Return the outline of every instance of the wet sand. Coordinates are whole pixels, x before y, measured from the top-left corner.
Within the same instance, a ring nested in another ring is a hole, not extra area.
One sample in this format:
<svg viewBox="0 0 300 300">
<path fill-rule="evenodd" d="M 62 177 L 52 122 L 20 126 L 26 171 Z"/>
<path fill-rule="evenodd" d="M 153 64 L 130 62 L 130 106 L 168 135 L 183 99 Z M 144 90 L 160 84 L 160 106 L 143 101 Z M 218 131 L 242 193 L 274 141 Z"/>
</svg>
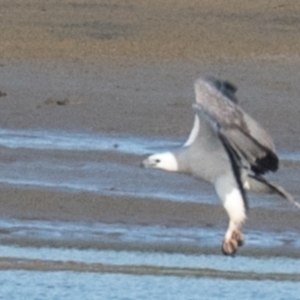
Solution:
<svg viewBox="0 0 300 300">
<path fill-rule="evenodd" d="M 227 218 L 221 206 L 198 203 L 184 203 L 164 200 L 146 199 L 148 198 L 136 199 L 131 197 L 101 196 L 91 193 L 74 193 L 14 188 L 6 188 L 1 187 L 1 217 L 10 217 L 14 219 L 58 221 L 67 221 L 98 222 L 122 224 L 152 225 L 194 227 L 212 227 L 221 228 L 226 226 L 227 222 Z M 300 225 L 298 221 L 299 216 L 299 212 L 286 201 L 286 206 L 291 206 L 289 210 L 279 210 L 264 208 L 251 208 L 246 228 L 278 231 L 285 231 L 291 229 L 294 231 L 300 231 Z"/>
<path fill-rule="evenodd" d="M 119 134 L 134 137 L 185 139 L 193 123 L 191 104 L 194 100 L 193 83 L 198 76 L 214 75 L 231 81 L 239 87 L 238 96 L 243 107 L 270 131 L 280 153 L 299 154 L 300 112 L 299 37 L 299 21 L 300 5 L 294 1 L 272 1 L 265 4 L 246 2 L 241 6 L 238 0 L 229 0 L 225 7 L 221 1 L 172 1 L 165 5 L 160 1 L 142 2 L 134 0 L 121 4 L 117 1 L 44 1 L 32 1 L 28 4 L 14 0 L 4 2 L 0 15 L 0 127 L 7 129 L 66 131 L 73 133 L 90 133 Z M 5 183 L 0 185 L 0 217 L 6 219 L 122 224 L 150 226 L 155 225 L 184 228 L 197 227 L 225 229 L 228 219 L 219 203 L 176 202 L 170 199 L 109 195 L 102 193 L 74 192 Z M 299 212 L 287 203 L 279 206 L 253 207 L 250 211 L 245 230 L 258 230 L 266 235 L 270 232 L 300 231 Z M 85 155 L 101 161 L 116 162 L 130 168 L 140 176 L 131 180 L 144 187 L 157 176 L 170 176 L 146 172 L 145 178 L 137 165 L 143 155 L 116 155 L 107 150 L 105 154 L 92 152 L 77 152 L 69 158 L 74 164 Z M 299 162 L 287 159 L 282 164 L 283 168 L 271 178 L 286 188 L 299 200 Z M 241 255 L 252 255 L 297 256 L 298 248 L 289 247 L 289 241 L 282 247 L 243 247 Z M 35 161 L 27 150 L 15 152 L 2 144 L 0 151 L 2 162 L 7 165 L 20 161 Z M 220 254 L 219 247 L 193 248 L 191 252 Z M 51 150 L 45 152 L 50 162 L 65 155 L 61 150 Z M 1 241 L 8 244 L 29 244 L 33 241 L 9 240 L 4 232 Z M 131 249 L 129 243 L 119 243 L 118 248 L 141 250 L 137 242 Z M 181 249 L 177 244 L 161 251 L 183 251 L 184 242 Z M 205 195 L 212 194 L 213 190 L 200 183 Z M 36 158 L 42 160 L 42 154 L 36 151 Z M 97 247 L 90 241 L 84 247 Z M 54 247 L 58 244 L 53 240 L 50 245 Z M 180 181 L 180 177 L 172 184 L 177 185 Z M 122 191 L 122 186 L 116 182 L 117 187 Z M 157 190 L 165 187 L 157 185 Z"/>
</svg>

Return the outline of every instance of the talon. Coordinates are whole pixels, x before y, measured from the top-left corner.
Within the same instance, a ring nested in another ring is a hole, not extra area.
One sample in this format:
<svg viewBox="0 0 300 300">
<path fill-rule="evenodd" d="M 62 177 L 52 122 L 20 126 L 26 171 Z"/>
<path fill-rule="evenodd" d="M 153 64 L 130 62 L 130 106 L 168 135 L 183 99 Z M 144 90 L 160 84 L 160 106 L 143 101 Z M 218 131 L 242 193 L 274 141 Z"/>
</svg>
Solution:
<svg viewBox="0 0 300 300">
<path fill-rule="evenodd" d="M 243 235 L 240 230 L 236 229 L 232 231 L 231 236 L 226 235 L 222 245 L 222 250 L 223 254 L 228 255 L 234 255 L 239 247 L 243 245 L 244 239 Z"/>
<path fill-rule="evenodd" d="M 235 239 L 231 239 L 227 241 L 225 239 L 222 245 L 222 250 L 223 254 L 227 255 L 231 255 L 233 256 L 236 252 L 239 246 L 239 242 Z"/>
</svg>

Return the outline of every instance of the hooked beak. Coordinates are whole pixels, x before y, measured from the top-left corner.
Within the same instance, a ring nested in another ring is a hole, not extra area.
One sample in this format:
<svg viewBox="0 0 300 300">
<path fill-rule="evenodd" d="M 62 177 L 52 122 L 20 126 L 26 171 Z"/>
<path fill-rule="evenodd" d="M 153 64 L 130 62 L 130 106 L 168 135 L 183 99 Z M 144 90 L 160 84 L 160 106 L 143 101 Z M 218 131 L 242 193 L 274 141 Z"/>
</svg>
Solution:
<svg viewBox="0 0 300 300">
<path fill-rule="evenodd" d="M 146 168 L 150 168 L 154 166 L 153 160 L 152 162 L 149 158 L 148 156 L 147 158 L 142 161 L 141 163 L 141 167 Z"/>
</svg>

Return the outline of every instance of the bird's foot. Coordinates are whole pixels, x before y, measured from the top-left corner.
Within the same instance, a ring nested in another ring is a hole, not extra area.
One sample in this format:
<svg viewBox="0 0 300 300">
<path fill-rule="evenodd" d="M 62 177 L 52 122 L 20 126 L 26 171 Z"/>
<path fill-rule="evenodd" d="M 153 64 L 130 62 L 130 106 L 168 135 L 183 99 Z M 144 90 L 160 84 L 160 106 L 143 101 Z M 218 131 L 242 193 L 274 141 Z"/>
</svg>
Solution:
<svg viewBox="0 0 300 300">
<path fill-rule="evenodd" d="M 228 238 L 228 232 L 226 235 L 222 245 L 222 250 L 225 255 L 234 255 L 239 247 L 243 245 L 243 241 L 244 241 L 243 235 L 240 230 L 236 229 L 231 232 L 231 233 Z"/>
</svg>

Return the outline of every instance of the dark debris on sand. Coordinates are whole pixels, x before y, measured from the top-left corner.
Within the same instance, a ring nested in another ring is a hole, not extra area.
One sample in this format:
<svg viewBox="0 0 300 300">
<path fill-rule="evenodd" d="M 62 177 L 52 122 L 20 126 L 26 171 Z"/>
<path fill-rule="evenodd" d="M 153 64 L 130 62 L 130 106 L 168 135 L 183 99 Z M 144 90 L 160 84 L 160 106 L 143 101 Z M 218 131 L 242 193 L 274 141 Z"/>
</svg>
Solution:
<svg viewBox="0 0 300 300">
<path fill-rule="evenodd" d="M 0 90 L 0 97 L 8 96 L 6 95 L 8 94 Z"/>
</svg>

